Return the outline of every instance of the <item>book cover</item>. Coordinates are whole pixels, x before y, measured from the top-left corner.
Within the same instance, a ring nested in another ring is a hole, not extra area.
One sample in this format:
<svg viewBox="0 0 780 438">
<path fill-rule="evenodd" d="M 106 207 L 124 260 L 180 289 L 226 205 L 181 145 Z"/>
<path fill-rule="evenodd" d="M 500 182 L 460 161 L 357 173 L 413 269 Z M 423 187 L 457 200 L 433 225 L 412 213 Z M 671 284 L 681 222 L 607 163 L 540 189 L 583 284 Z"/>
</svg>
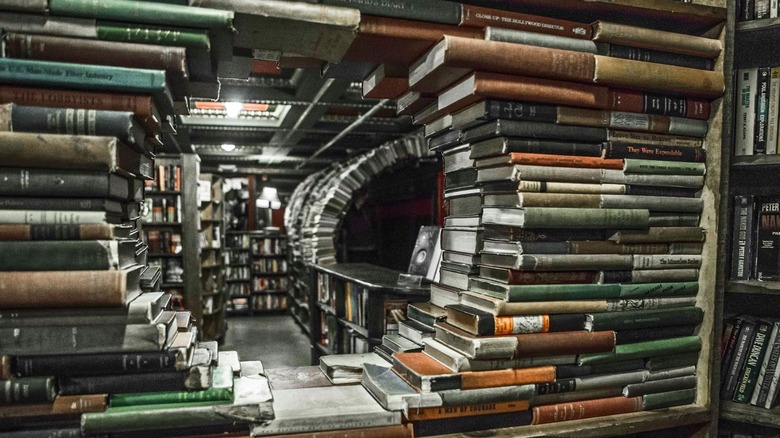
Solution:
<svg viewBox="0 0 780 438">
<path fill-rule="evenodd" d="M 758 200 L 756 207 L 756 213 L 757 217 L 756 221 L 755 266 L 755 278 L 760 281 L 775 281 L 780 278 L 780 203 L 777 199 L 771 198 L 763 198 Z"/>
</svg>

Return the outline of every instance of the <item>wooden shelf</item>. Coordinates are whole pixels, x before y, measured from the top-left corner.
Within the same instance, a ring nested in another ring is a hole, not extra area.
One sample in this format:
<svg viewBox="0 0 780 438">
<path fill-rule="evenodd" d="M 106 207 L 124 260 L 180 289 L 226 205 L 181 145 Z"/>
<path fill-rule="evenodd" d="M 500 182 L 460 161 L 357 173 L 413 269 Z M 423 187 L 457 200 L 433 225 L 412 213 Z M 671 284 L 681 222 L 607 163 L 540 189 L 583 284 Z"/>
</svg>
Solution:
<svg viewBox="0 0 780 438">
<path fill-rule="evenodd" d="M 737 169 L 742 168 L 764 166 L 780 166 L 780 155 L 776 154 L 761 154 L 757 155 L 732 156 L 732 167 Z"/>
<path fill-rule="evenodd" d="M 209 269 L 220 268 L 224 265 L 217 263 L 219 264 L 205 264 L 200 267 L 203 269 Z"/>
<path fill-rule="evenodd" d="M 772 409 L 767 409 L 746 404 L 737 403 L 730 401 L 721 401 L 720 418 L 740 422 L 772 427 L 780 427 L 780 407 L 776 407 Z"/>
<path fill-rule="evenodd" d="M 347 320 L 342 317 L 338 318 L 338 320 L 341 324 L 351 329 L 356 332 L 363 337 L 368 339 L 369 337 L 368 329 L 362 326 Z"/>
<path fill-rule="evenodd" d="M 762 19 L 752 20 L 740 22 L 735 23 L 735 31 L 742 32 L 764 30 L 772 28 L 780 27 L 780 18 L 768 18 L 766 19 Z"/>
<path fill-rule="evenodd" d="M 725 293 L 755 294 L 776 295 L 780 295 L 780 282 L 769 282 L 752 280 L 750 281 L 727 281 L 725 288 Z"/>
</svg>

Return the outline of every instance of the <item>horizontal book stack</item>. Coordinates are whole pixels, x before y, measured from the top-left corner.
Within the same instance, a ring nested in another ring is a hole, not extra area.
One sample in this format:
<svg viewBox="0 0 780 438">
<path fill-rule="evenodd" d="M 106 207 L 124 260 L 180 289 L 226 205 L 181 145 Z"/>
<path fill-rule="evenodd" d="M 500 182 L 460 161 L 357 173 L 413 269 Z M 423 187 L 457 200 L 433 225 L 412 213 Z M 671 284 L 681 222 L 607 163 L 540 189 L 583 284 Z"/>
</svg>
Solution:
<svg viewBox="0 0 780 438">
<path fill-rule="evenodd" d="M 392 373 L 380 373 L 363 383 L 386 408 L 407 409 L 417 436 L 500 427 L 557 422 L 690 404 L 696 401 L 696 367 L 702 343 L 697 331 L 705 313 L 696 305 L 705 229 L 699 226 L 705 201 L 700 195 L 705 181 L 707 155 L 704 144 L 712 102 L 724 92 L 723 75 L 711 70 L 722 48 L 717 40 L 601 21 L 588 25 L 534 16 L 539 29 L 485 29 L 486 39 L 445 35 L 408 67 L 409 90 L 430 101 L 411 112 L 416 123 L 424 125 L 429 147 L 443 153 L 446 216 L 441 237 L 442 257 L 439 282 L 432 285 L 430 306 L 420 310 L 433 330 L 423 342 L 423 351 L 394 352 Z M 563 36 L 549 29 L 581 29 Z M 697 64 L 680 64 L 684 57 Z"/>
<path fill-rule="evenodd" d="M 780 341 L 777 336 L 780 323 L 775 320 L 741 315 L 726 319 L 721 348 L 721 399 L 770 409 L 776 406 L 778 377 L 777 363 L 780 356 Z"/>
</svg>

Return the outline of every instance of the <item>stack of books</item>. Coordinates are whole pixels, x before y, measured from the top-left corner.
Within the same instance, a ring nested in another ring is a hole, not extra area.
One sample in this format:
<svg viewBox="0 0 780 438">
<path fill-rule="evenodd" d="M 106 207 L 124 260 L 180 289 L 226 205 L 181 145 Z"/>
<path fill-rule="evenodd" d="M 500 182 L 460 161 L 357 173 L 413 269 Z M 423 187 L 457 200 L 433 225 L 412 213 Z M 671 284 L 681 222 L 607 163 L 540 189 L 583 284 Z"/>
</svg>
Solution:
<svg viewBox="0 0 780 438">
<path fill-rule="evenodd" d="M 777 335 L 780 328 L 780 321 L 745 315 L 741 315 L 726 319 L 721 346 L 721 399 L 770 409 L 776 405 L 778 389 L 778 372 L 777 365 L 780 354 L 780 341 Z"/>
<path fill-rule="evenodd" d="M 510 28 L 486 27 L 483 39 L 446 34 L 408 67 L 408 90 L 416 96 L 399 98 L 399 111 L 406 111 L 401 102 L 423 100 L 411 114 L 417 124 L 424 124 L 429 147 L 443 153 L 447 218 L 441 236 L 442 257 L 439 282 L 432 285 L 429 306 L 409 305 L 417 345 L 398 346 L 392 355 L 392 371 L 366 368 L 363 383 L 386 409 L 402 409 L 415 428 L 415 436 L 580 419 L 695 403 L 696 368 L 702 343 L 697 331 L 704 312 L 696 305 L 705 229 L 700 227 L 707 154 L 703 146 L 712 101 L 724 92 L 723 75 L 711 70 L 722 48 L 717 40 L 601 21 L 590 25 L 527 15 L 524 22 L 544 24 L 523 29 L 510 25 L 522 20 L 502 20 Z"/>
</svg>

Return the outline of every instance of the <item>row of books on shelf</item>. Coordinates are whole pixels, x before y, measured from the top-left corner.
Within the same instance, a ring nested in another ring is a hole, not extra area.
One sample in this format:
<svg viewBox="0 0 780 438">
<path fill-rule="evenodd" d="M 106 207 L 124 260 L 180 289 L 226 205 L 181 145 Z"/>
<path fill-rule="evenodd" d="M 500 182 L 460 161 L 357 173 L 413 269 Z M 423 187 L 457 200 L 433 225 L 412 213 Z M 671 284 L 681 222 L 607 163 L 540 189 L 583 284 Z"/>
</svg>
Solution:
<svg viewBox="0 0 780 438">
<path fill-rule="evenodd" d="M 283 292 L 287 292 L 287 278 L 280 277 L 278 278 L 254 278 L 251 282 L 234 282 L 226 284 L 226 292 L 228 296 L 249 296 L 254 294 L 269 292 L 270 293 Z"/>
<path fill-rule="evenodd" d="M 181 166 L 177 164 L 170 164 L 168 165 L 159 165 L 155 166 L 153 179 L 149 180 L 145 183 L 146 190 L 153 191 L 181 191 Z"/>
<path fill-rule="evenodd" d="M 249 265 L 252 259 L 251 254 L 247 251 L 226 251 L 222 254 L 224 254 L 226 264 L 233 265 Z"/>
<path fill-rule="evenodd" d="M 731 257 L 731 264 L 730 279 L 735 280 L 745 280 L 776 281 L 780 280 L 780 198 L 771 196 L 735 195 L 734 202 L 732 228 Z"/>
<path fill-rule="evenodd" d="M 239 313 L 261 311 L 279 311 L 286 310 L 288 306 L 287 296 L 283 294 L 268 294 L 264 295 L 256 295 L 249 297 L 234 297 L 227 303 L 227 310 L 232 313 Z"/>
<path fill-rule="evenodd" d="M 155 267 L 161 271 L 162 275 L 162 282 L 167 285 L 179 285 L 183 284 L 183 277 L 184 271 L 182 258 L 176 257 L 150 257 L 147 262 L 149 266 Z"/>
<path fill-rule="evenodd" d="M 177 224 L 181 222 L 182 214 L 181 199 L 178 195 L 171 197 L 160 197 L 146 198 L 141 205 L 141 220 L 145 223 L 166 223 Z"/>
<path fill-rule="evenodd" d="M 744 68 L 736 70 L 735 107 L 734 116 L 735 126 L 734 155 L 738 156 L 761 155 L 774 155 L 778 153 L 778 121 L 780 102 L 780 67 L 764 67 Z"/>
<path fill-rule="evenodd" d="M 736 17 L 737 21 L 748 21 L 773 18 L 778 18 L 778 3 L 770 0 L 736 0 Z"/>
<path fill-rule="evenodd" d="M 778 390 L 778 357 L 780 357 L 780 338 L 778 338 L 779 321 L 741 315 L 726 319 L 721 346 L 721 368 L 722 372 L 720 397 L 722 399 L 769 409 L 775 407 Z"/>
<path fill-rule="evenodd" d="M 287 273 L 287 262 L 285 259 L 271 258 L 269 259 L 256 259 L 252 261 L 251 267 L 253 274 L 257 275 L 262 274 L 272 274 Z"/>
<path fill-rule="evenodd" d="M 143 238 L 147 245 L 151 254 L 164 254 L 169 255 L 180 254 L 182 250 L 182 240 L 181 233 L 169 230 L 145 229 L 143 232 Z"/>
<path fill-rule="evenodd" d="M 287 243 L 286 235 L 274 238 L 256 238 L 251 240 L 251 249 L 253 254 L 258 255 L 283 255 L 286 253 Z"/>
</svg>

